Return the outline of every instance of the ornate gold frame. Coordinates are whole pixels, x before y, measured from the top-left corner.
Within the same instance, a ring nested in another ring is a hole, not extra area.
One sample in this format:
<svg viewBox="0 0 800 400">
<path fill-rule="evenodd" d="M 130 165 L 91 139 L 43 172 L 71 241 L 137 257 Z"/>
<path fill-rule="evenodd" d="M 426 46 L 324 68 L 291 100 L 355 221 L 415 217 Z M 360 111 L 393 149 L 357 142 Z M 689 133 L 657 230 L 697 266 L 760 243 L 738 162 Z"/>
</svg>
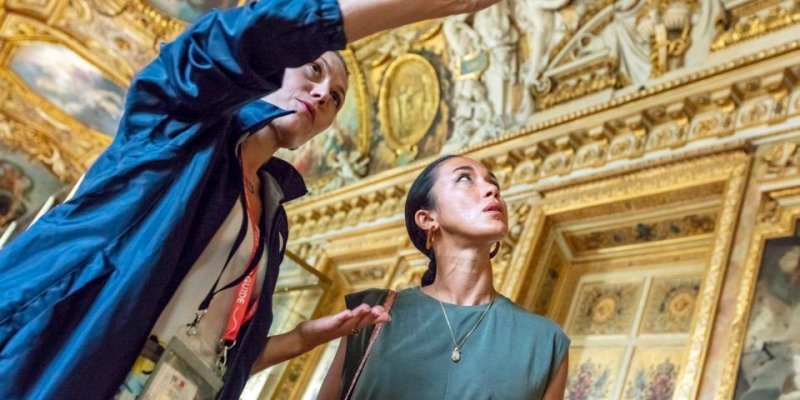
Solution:
<svg viewBox="0 0 800 400">
<path fill-rule="evenodd" d="M 738 288 L 733 319 L 727 336 L 729 340 L 723 361 L 724 368 L 721 377 L 721 383 L 717 392 L 717 399 L 733 399 L 738 371 L 749 322 L 752 302 L 760 269 L 764 247 L 769 239 L 784 237 L 794 235 L 800 215 L 800 187 L 796 186 L 800 175 L 796 170 L 787 174 L 783 172 L 797 167 L 796 161 L 789 161 L 789 164 L 780 164 L 775 166 L 776 174 L 764 173 L 770 166 L 769 157 L 779 151 L 783 143 L 763 147 L 759 152 L 762 156 L 755 168 L 757 172 L 755 188 L 760 194 L 756 224 L 750 237 L 750 242 L 743 268 L 743 272 Z"/>
<path fill-rule="evenodd" d="M 439 79 L 435 69 L 428 60 L 421 56 L 413 53 L 408 53 L 396 58 L 388 67 L 383 76 L 383 82 L 380 89 L 378 109 L 378 117 L 384 138 L 389 146 L 398 154 L 409 153 L 415 156 L 417 152 L 417 144 L 423 139 L 435 120 L 437 114 L 440 97 Z M 436 111 L 431 119 L 425 124 L 425 128 L 413 133 L 407 138 L 398 137 L 391 122 L 389 102 L 389 86 L 395 83 L 394 75 L 401 65 L 414 62 L 422 65 L 435 84 L 431 90 L 433 96 L 433 100 L 424 106 L 431 107 L 435 107 Z"/>
<path fill-rule="evenodd" d="M 371 110 L 365 77 L 360 67 L 352 46 L 349 46 L 340 52 L 345 60 L 349 72 L 356 82 L 356 87 L 349 90 L 355 92 L 359 116 L 358 149 L 363 157 L 368 157 L 370 153 L 372 122 L 369 111 Z"/>
</svg>

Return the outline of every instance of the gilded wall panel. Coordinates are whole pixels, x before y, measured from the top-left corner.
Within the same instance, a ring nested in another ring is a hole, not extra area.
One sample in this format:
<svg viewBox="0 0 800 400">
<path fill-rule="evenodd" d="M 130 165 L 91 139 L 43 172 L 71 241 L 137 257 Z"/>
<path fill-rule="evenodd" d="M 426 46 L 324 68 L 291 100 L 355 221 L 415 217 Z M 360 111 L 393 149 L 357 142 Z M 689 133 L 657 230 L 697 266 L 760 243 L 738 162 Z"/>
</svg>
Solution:
<svg viewBox="0 0 800 400">
<path fill-rule="evenodd" d="M 568 380 L 566 390 L 566 398 L 583 399 L 609 399 L 613 389 L 621 379 L 620 372 L 625 352 L 625 347 L 593 348 L 589 349 L 574 346 L 569 349 L 570 370 L 568 375 L 573 378 Z"/>
<path fill-rule="evenodd" d="M 583 336 L 616 335 L 628 333 L 632 328 L 637 305 L 642 294 L 642 282 L 623 283 L 619 282 L 603 282 L 601 283 L 584 283 L 578 290 L 572 318 L 565 327 L 572 335 Z"/>
<path fill-rule="evenodd" d="M 643 334 L 684 333 L 690 332 L 692 320 L 694 315 L 701 284 L 701 277 L 691 277 L 662 278 L 656 279 L 652 284 L 645 308 L 644 317 L 640 331 Z"/>
<path fill-rule="evenodd" d="M 683 347 L 655 347 L 657 348 L 637 349 L 634 354 L 625 383 L 622 398 L 626 400 L 667 399 L 679 397 L 675 396 L 679 377 L 683 366 L 685 356 Z"/>
</svg>

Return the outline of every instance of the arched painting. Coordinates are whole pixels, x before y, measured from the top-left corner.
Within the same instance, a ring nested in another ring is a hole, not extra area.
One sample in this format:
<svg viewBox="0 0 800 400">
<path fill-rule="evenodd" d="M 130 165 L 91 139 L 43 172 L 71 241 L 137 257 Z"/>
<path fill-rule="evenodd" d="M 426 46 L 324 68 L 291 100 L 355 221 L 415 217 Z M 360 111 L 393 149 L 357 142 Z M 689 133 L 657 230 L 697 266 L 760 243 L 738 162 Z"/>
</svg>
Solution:
<svg viewBox="0 0 800 400">
<path fill-rule="evenodd" d="M 105 77 L 99 69 L 65 46 L 43 42 L 28 42 L 15 49 L 8 65 L 31 90 L 88 127 L 97 131 L 111 136 L 115 134 L 123 109 L 125 89 Z"/>
<path fill-rule="evenodd" d="M 193 22 L 198 19 L 205 13 L 215 8 L 220 8 L 220 9 L 232 7 L 238 5 L 239 0 L 150 0 L 150 3 L 155 7 L 171 17 L 188 22 Z"/>
<path fill-rule="evenodd" d="M 734 400 L 795 399 L 800 398 L 800 230 L 793 235 L 767 240 L 762 250 L 760 267 L 754 294 L 749 323 L 741 357 L 734 396 Z"/>
<path fill-rule="evenodd" d="M 4 230 L 12 221 L 34 215 L 42 206 L 50 196 L 61 190 L 65 186 L 48 169 L 39 163 L 30 161 L 26 156 L 12 152 L 4 146 L 0 144 L 0 230 Z"/>
</svg>

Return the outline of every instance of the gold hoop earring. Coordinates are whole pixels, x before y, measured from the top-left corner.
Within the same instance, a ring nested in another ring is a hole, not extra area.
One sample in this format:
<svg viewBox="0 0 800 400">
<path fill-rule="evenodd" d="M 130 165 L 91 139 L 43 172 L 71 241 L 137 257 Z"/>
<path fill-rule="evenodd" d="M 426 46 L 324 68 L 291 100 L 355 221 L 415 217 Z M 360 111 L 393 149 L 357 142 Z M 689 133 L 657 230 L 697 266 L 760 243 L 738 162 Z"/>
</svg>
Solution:
<svg viewBox="0 0 800 400">
<path fill-rule="evenodd" d="M 429 250 L 432 248 L 434 241 L 433 235 L 438 228 L 434 227 L 427 231 L 426 244 L 426 249 Z"/>
<path fill-rule="evenodd" d="M 497 242 L 495 242 L 494 248 L 491 250 L 489 255 L 490 259 L 492 259 L 498 254 L 501 247 L 501 242 L 499 241 Z"/>
</svg>

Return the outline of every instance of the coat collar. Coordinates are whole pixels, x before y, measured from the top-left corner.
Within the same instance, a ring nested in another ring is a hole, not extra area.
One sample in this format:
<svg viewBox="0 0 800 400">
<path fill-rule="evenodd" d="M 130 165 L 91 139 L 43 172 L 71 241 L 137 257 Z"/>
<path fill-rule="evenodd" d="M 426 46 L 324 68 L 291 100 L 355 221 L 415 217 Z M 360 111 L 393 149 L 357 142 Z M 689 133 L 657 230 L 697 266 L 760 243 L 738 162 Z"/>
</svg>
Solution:
<svg viewBox="0 0 800 400">
<path fill-rule="evenodd" d="M 276 118 L 291 114 L 296 111 L 285 110 L 265 101 L 259 99 L 242 106 L 236 114 L 232 122 L 233 128 L 240 132 L 244 132 L 248 135 L 257 131 Z M 292 201 L 307 194 L 306 184 L 298 171 L 289 163 L 274 156 L 264 165 L 260 168 L 259 173 L 269 173 L 279 185 L 283 194 L 283 202 Z"/>
<path fill-rule="evenodd" d="M 283 198 L 282 203 L 291 201 L 301 197 L 308 193 L 304 180 L 298 171 L 289 163 L 274 156 L 259 170 L 259 173 L 269 173 L 277 183 L 283 193 Z"/>
<path fill-rule="evenodd" d="M 273 120 L 280 117 L 294 113 L 295 111 L 286 110 L 260 99 L 249 102 L 243 106 L 236 112 L 232 121 L 231 126 L 235 131 L 249 134 L 257 131 Z"/>
</svg>

